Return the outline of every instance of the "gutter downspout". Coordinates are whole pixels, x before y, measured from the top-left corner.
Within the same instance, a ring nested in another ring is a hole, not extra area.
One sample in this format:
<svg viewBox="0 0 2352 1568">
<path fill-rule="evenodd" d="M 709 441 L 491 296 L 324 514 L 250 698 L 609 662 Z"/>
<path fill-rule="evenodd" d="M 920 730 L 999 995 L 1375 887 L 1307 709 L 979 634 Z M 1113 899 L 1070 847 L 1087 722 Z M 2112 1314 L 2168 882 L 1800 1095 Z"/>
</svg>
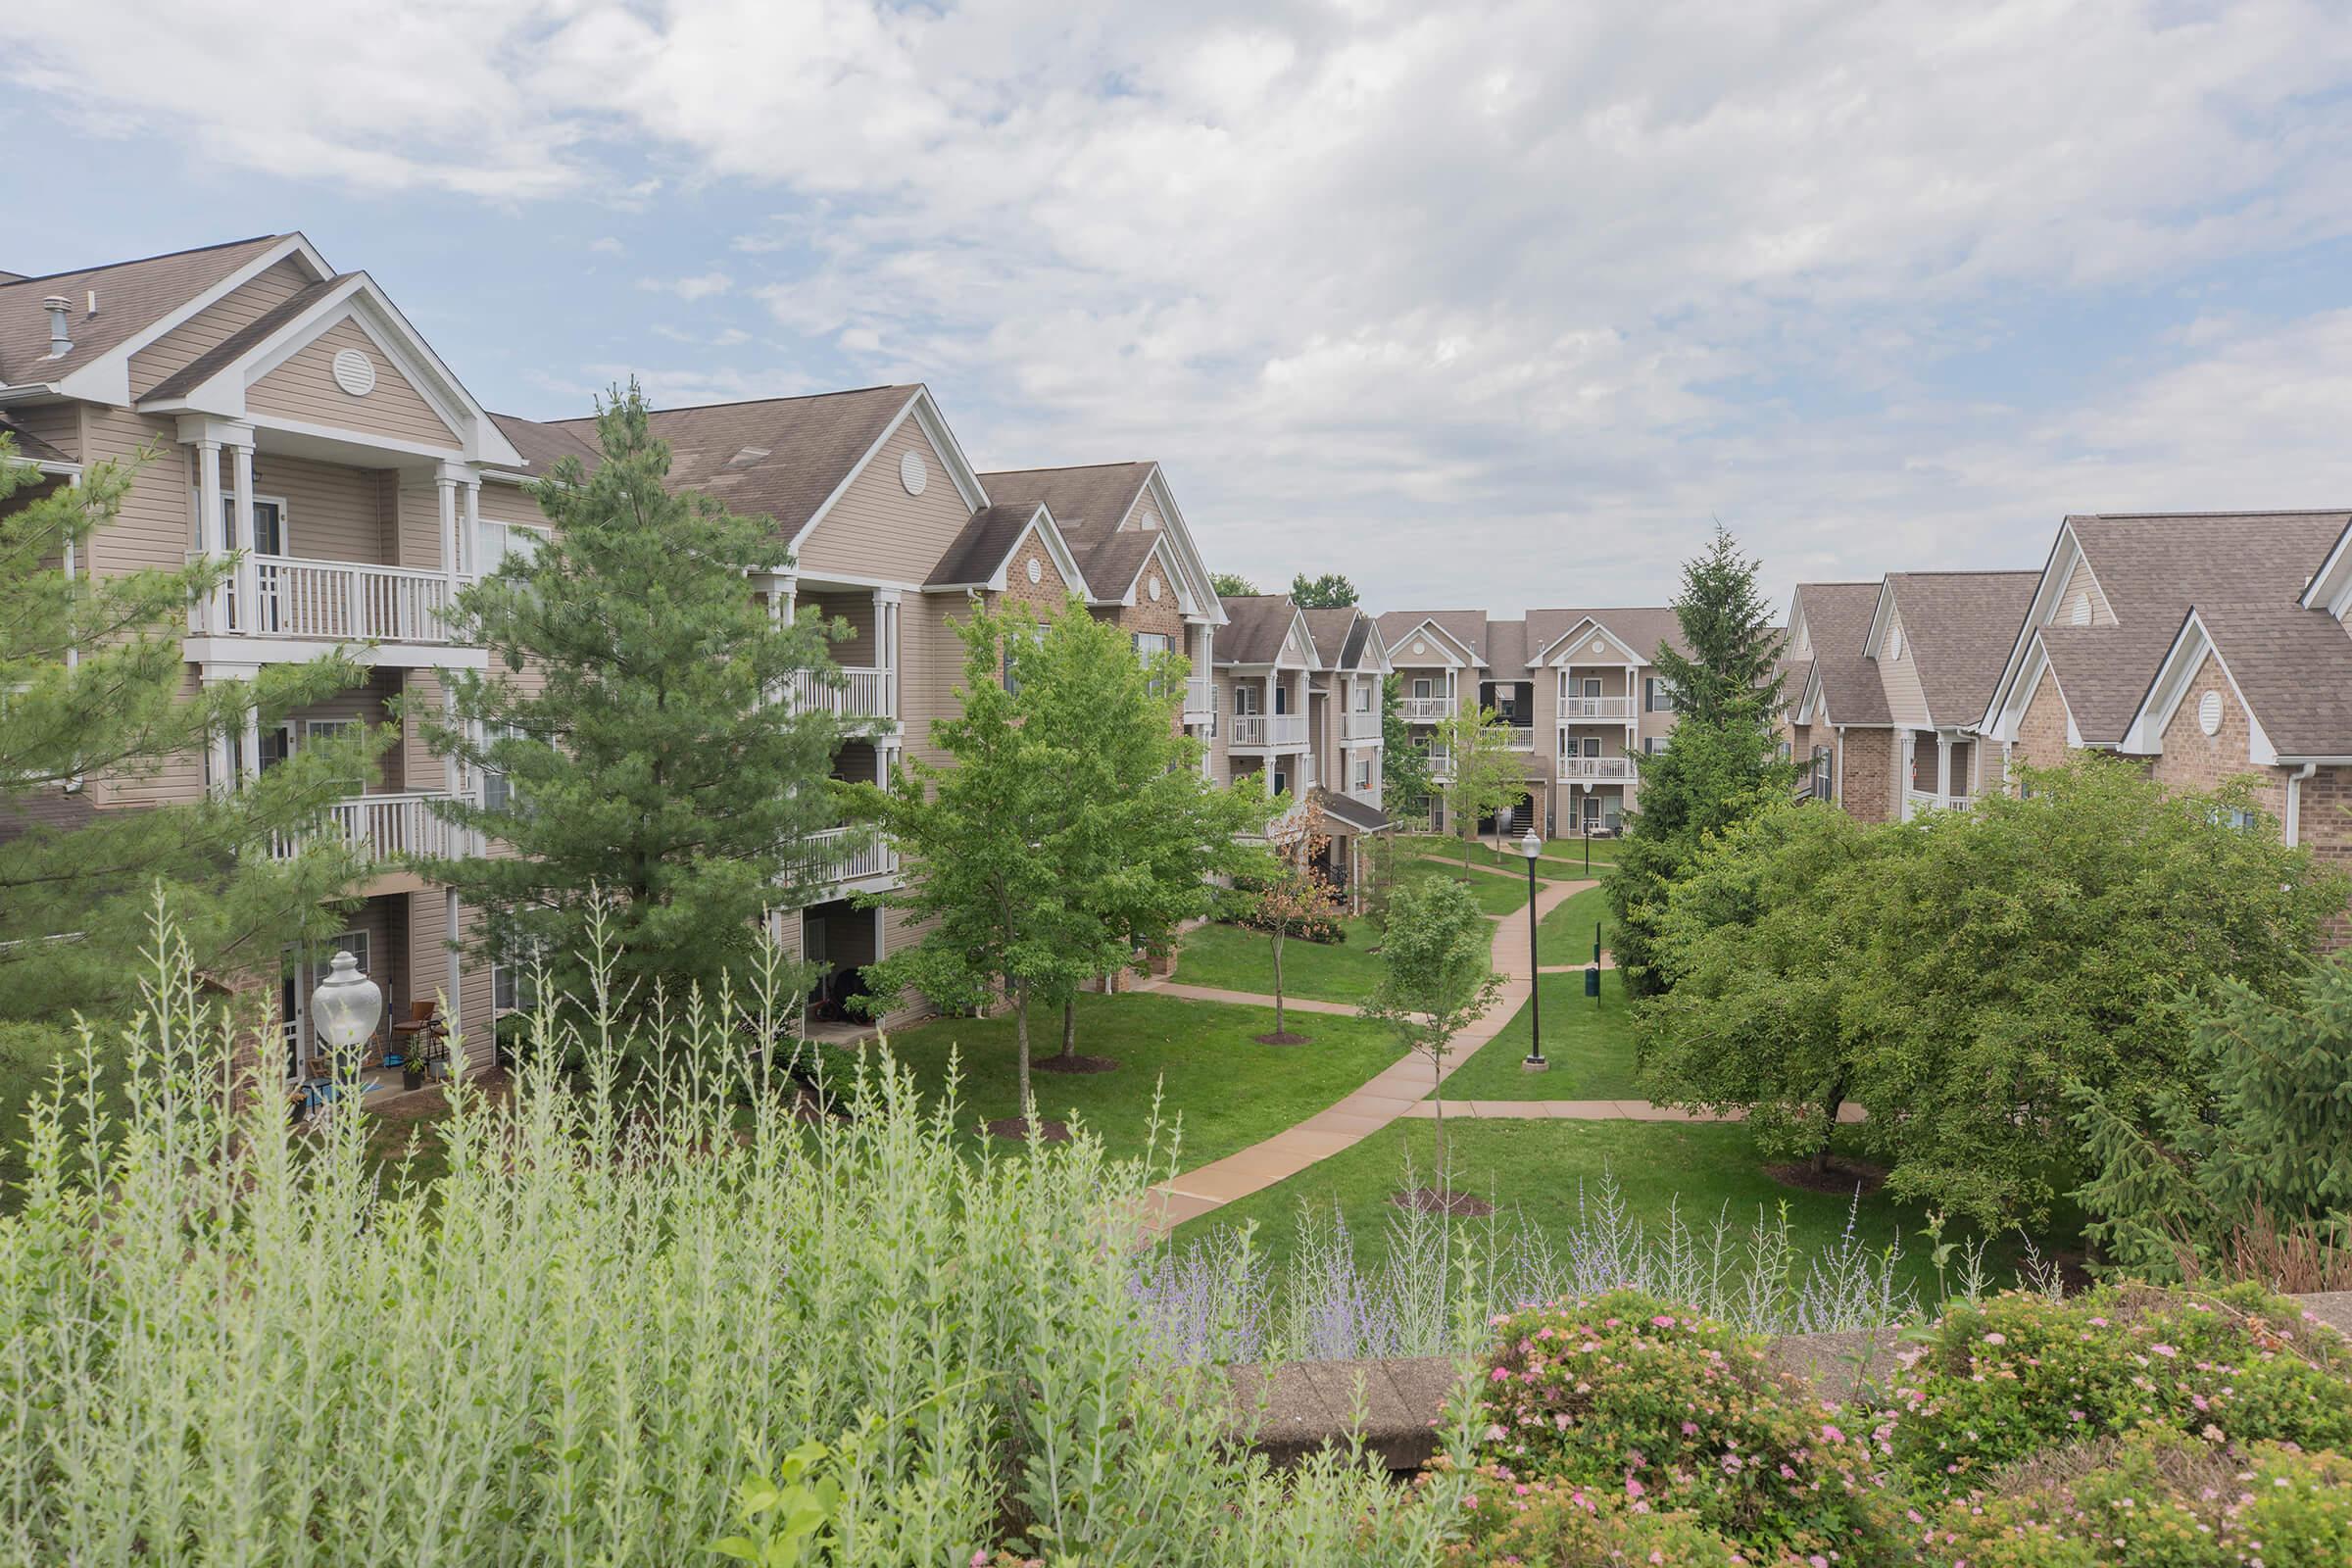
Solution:
<svg viewBox="0 0 2352 1568">
<path fill-rule="evenodd" d="M 1833 782 L 1833 801 L 1841 804 L 1843 799 L 1843 767 L 1846 750 L 1846 726 L 1833 726 L 1837 740 L 1836 751 L 1836 763 Z"/>
<path fill-rule="evenodd" d="M 2299 844 L 2300 828 L 2300 785 L 2315 774 L 2318 763 L 2314 761 L 2305 761 L 2287 777 L 2283 822 L 2283 843 L 2291 848 Z"/>
</svg>

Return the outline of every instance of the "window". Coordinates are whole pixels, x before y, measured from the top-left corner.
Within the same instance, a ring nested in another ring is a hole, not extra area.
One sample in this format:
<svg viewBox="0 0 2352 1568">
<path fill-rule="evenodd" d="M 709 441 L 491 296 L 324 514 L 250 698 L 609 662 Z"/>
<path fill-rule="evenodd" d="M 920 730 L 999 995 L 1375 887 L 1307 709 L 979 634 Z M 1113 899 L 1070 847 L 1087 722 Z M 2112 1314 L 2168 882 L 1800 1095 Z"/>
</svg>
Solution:
<svg viewBox="0 0 2352 1568">
<path fill-rule="evenodd" d="M 1020 684 L 1014 668 L 1015 661 L 1014 655 L 1016 641 L 1023 636 L 1023 629 L 1017 625 L 1008 628 L 1003 650 L 1003 685 L 1008 695 L 1018 696 Z M 1046 626 L 1041 622 L 1031 621 L 1026 628 L 1027 639 L 1033 645 L 1042 643 L 1046 634 Z"/>
<path fill-rule="evenodd" d="M 1369 758 L 1359 758 L 1355 764 L 1355 788 L 1360 791 L 1367 790 L 1371 787 L 1371 763 Z"/>
<path fill-rule="evenodd" d="M 1652 736 L 1642 737 L 1642 751 L 1644 755 L 1656 755 L 1661 751 L 1664 743 L 1662 737 Z"/>
<path fill-rule="evenodd" d="M 547 540 L 549 530 L 525 524 L 494 522 L 484 519 L 480 524 L 480 561 L 477 565 L 477 575 L 488 575 L 497 571 L 510 559 L 516 561 L 519 566 L 527 567 Z"/>
<path fill-rule="evenodd" d="M 1417 677 L 1412 680 L 1411 695 L 1418 700 L 1428 700 L 1434 698 L 1434 684 L 1431 678 Z"/>
<path fill-rule="evenodd" d="M 1173 651 L 1172 639 L 1167 634 L 1136 632 L 1131 634 L 1131 642 L 1138 661 L 1148 668 Z M 1167 696 L 1169 691 L 1162 676 L 1155 674 L 1150 686 L 1155 696 Z"/>
<path fill-rule="evenodd" d="M 2239 808 L 2215 808 L 2211 814 L 2211 819 L 2215 825 L 2240 830 L 2251 830 L 2258 826 L 2259 818 L 2255 810 Z"/>
<path fill-rule="evenodd" d="M 1258 713 L 1261 697 L 1260 687 L 1250 683 L 1237 683 L 1233 690 L 1233 710 L 1238 715 L 1253 715 Z"/>
<path fill-rule="evenodd" d="M 1670 682 L 1661 677 L 1644 677 L 1644 710 L 1655 712 L 1672 712 L 1677 710 L 1678 696 Z"/>
<path fill-rule="evenodd" d="M 349 733 L 355 728 L 357 721 L 352 719 L 314 719 L 305 721 L 303 727 L 303 744 L 307 746 L 315 741 L 330 742 Z M 364 792 L 366 784 L 365 772 L 355 771 L 348 781 L 354 793 Z M 269 765 L 265 756 L 265 766 Z"/>
<path fill-rule="evenodd" d="M 1580 694 L 1587 699 L 1598 699 L 1602 694 L 1602 683 L 1600 678 L 1596 676 L 1583 677 Z"/>
<path fill-rule="evenodd" d="M 482 782 L 482 803 L 484 809 L 497 811 L 518 807 L 519 797 L 507 772 L 487 763 L 480 770 Z M 486 725 L 483 734 L 483 743 L 486 750 L 507 739 L 522 739 L 522 732 L 513 725 Z"/>
<path fill-rule="evenodd" d="M 492 1004 L 494 1014 L 532 1010 L 537 1004 L 536 977 L 533 968 L 523 963 L 512 964 L 494 964 L 492 968 Z"/>
<path fill-rule="evenodd" d="M 1582 739 L 1582 756 L 1586 758 L 1596 759 L 1601 755 L 1601 744 L 1599 736 L 1587 736 Z"/>
<path fill-rule="evenodd" d="M 1356 688 L 1355 697 L 1355 708 L 1358 712 L 1369 712 L 1371 709 L 1372 688 L 1369 684 L 1359 683 Z"/>
</svg>

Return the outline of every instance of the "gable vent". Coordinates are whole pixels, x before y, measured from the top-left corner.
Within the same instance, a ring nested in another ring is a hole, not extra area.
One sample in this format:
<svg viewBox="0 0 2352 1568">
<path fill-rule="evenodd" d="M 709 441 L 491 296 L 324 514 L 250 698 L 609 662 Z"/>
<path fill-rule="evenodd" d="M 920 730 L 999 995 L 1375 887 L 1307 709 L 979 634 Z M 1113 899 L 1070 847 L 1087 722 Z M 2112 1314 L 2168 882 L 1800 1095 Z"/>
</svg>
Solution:
<svg viewBox="0 0 2352 1568">
<path fill-rule="evenodd" d="M 2090 603 L 2086 591 L 2078 591 L 2070 610 L 2070 619 L 2073 626 L 2085 628 L 2091 624 L 2092 615 Z"/>
<path fill-rule="evenodd" d="M 749 466 L 770 456 L 770 448 L 747 445 L 736 452 L 727 462 L 727 466 L 734 467 Z"/>
</svg>

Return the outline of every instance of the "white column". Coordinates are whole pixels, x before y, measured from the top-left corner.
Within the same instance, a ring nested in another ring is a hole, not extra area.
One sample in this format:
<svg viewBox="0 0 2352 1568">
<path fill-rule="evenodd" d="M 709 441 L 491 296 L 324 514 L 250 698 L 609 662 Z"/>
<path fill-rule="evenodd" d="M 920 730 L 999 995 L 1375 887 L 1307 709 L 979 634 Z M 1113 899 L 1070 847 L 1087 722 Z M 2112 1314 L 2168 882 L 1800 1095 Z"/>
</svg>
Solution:
<svg viewBox="0 0 2352 1568">
<path fill-rule="evenodd" d="M 458 945 L 460 937 L 461 902 L 457 891 L 450 890 L 445 893 L 445 942 L 447 949 L 446 993 L 445 1016 L 448 1035 L 454 1039 L 464 1028 L 462 954 Z M 454 1074 L 466 1070 L 459 1065 L 457 1054 L 453 1051 L 449 1068 Z M 469 1044 L 459 1048 L 470 1052 Z"/>
<path fill-rule="evenodd" d="M 220 461 L 220 443 L 208 437 L 196 441 L 198 505 L 197 546 L 209 564 L 226 554 L 224 514 Z M 225 620 L 225 589 L 215 589 L 208 603 L 206 631 L 217 635 L 230 629 Z"/>
<path fill-rule="evenodd" d="M 259 737 L 260 729 L 259 713 L 257 709 L 248 706 L 243 718 L 242 753 L 239 771 L 243 781 L 251 781 L 257 777 L 260 770 Z"/>
<path fill-rule="evenodd" d="M 244 628 L 254 631 L 271 629 L 263 614 L 259 595 L 260 572 L 251 556 L 258 550 L 253 494 L 254 470 L 254 450 L 249 430 L 240 438 L 231 434 L 228 447 L 232 458 L 232 501 L 234 519 L 230 548 L 247 552 L 236 572 L 236 591 Z"/>
<path fill-rule="evenodd" d="M 900 678 L 899 656 L 901 597 L 900 591 L 876 589 L 874 594 L 877 662 L 884 671 L 884 696 L 887 717 L 896 719 L 900 712 Z"/>
<path fill-rule="evenodd" d="M 440 537 L 441 564 L 450 595 L 454 596 L 459 587 L 459 570 L 457 558 L 459 545 L 458 516 L 458 476 L 447 465 L 434 475 Z"/>
<path fill-rule="evenodd" d="M 462 482 L 462 535 L 461 564 L 464 571 L 478 576 L 481 571 L 481 521 L 479 504 L 481 487 L 478 475 Z"/>
<path fill-rule="evenodd" d="M 1914 732 L 1906 729 L 1902 732 L 1903 738 L 1900 750 L 1898 776 L 1895 782 L 1898 819 L 1908 820 L 1911 814 L 1910 793 L 1915 775 L 1916 740 Z"/>
<path fill-rule="evenodd" d="M 1951 786 L 1951 743 L 1948 734 L 1939 730 L 1936 735 L 1937 757 L 1936 792 L 1940 800 L 1948 800 L 1953 793 Z"/>
</svg>

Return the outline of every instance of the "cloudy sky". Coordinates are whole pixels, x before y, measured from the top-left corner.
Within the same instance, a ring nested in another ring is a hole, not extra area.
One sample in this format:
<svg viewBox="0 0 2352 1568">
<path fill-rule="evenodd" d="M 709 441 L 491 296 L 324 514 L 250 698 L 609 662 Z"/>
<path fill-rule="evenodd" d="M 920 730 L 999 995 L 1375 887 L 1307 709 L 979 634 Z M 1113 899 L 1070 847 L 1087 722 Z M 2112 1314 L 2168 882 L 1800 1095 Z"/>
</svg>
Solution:
<svg viewBox="0 0 2352 1568">
<path fill-rule="evenodd" d="M 23 181 L 0 216 L 0 267 L 30 273 L 299 226 L 341 268 L 369 270 L 489 406 L 544 417 L 583 412 L 592 391 L 633 372 L 665 404 L 925 380 L 982 467 L 1157 458 L 1212 562 L 1273 585 L 1297 569 L 1348 571 L 1376 607 L 1655 602 L 1716 518 L 1763 558 L 1771 585 L 1902 568 L 2038 564 L 2063 512 L 2352 505 L 2352 8 L 2334 3 L 1722 3 L 1454 5 L 1204 0 L 1129 7 L 576 0 L 82 0 L 0 6 L 0 139 Z"/>
</svg>

